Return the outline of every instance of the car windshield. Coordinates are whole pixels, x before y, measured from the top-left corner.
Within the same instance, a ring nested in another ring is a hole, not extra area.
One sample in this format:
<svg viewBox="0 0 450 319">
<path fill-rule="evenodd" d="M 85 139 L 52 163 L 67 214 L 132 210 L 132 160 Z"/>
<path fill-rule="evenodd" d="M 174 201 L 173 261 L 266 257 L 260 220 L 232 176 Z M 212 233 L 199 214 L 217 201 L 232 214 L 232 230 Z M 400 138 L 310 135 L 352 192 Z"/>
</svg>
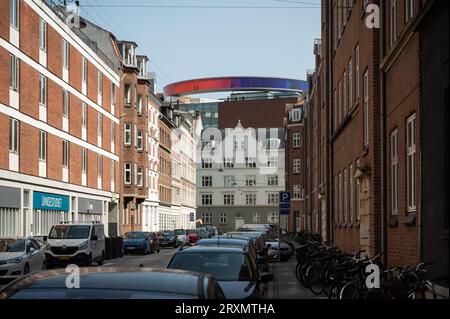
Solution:
<svg viewBox="0 0 450 319">
<path fill-rule="evenodd" d="M 180 230 L 175 230 L 175 234 L 178 235 L 185 235 L 186 233 L 186 231 L 182 229 L 178 229 Z"/>
<path fill-rule="evenodd" d="M 6 252 L 24 252 L 25 250 L 25 240 L 21 239 L 22 240 L 18 240 L 12 244 L 12 245 L 7 248 Z"/>
<path fill-rule="evenodd" d="M 145 233 L 141 232 L 132 232 L 125 234 L 125 238 L 128 239 L 141 239 L 145 238 Z"/>
<path fill-rule="evenodd" d="M 214 252 L 195 252 L 191 253 L 186 253 L 176 254 L 171 261 L 168 268 L 186 270 L 210 274 L 219 281 L 251 281 L 251 273 L 247 258 L 244 254 L 238 253 Z"/>
<path fill-rule="evenodd" d="M 84 239 L 89 237 L 90 231 L 91 226 L 75 225 L 61 225 L 57 226 L 53 226 L 50 233 L 49 238 L 50 239 Z"/>
<path fill-rule="evenodd" d="M 174 236 L 174 232 L 170 231 L 165 231 L 162 233 L 164 237 L 170 237 Z"/>
</svg>

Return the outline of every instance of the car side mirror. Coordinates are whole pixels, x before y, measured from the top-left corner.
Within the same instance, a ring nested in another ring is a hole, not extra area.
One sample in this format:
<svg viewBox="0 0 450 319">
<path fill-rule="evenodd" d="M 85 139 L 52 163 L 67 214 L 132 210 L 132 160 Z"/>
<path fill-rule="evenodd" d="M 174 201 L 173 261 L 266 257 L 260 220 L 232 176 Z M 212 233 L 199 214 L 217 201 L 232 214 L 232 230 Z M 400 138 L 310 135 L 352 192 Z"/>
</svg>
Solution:
<svg viewBox="0 0 450 319">
<path fill-rule="evenodd" d="M 32 254 L 33 253 L 36 251 L 34 247 L 29 247 L 28 249 L 28 253 Z"/>
<path fill-rule="evenodd" d="M 266 283 L 270 282 L 274 280 L 274 275 L 271 273 L 263 273 L 261 274 L 260 275 L 260 280 L 261 282 Z"/>
</svg>

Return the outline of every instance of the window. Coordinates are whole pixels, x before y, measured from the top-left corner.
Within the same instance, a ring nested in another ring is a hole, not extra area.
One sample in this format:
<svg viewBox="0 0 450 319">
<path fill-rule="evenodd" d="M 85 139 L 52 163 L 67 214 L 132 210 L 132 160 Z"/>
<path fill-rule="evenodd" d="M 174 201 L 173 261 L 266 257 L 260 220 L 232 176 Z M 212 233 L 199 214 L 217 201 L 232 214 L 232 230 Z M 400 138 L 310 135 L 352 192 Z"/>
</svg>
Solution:
<svg viewBox="0 0 450 319">
<path fill-rule="evenodd" d="M 9 151 L 17 154 L 19 151 L 19 124 L 18 120 L 10 118 L 9 121 Z"/>
<path fill-rule="evenodd" d="M 391 207 L 391 211 L 392 215 L 398 215 L 398 131 L 394 130 L 391 134 L 390 140 L 391 148 L 390 146 L 391 152 Z"/>
<path fill-rule="evenodd" d="M 115 161 L 113 160 L 111 160 L 111 181 L 114 182 L 115 182 Z"/>
<path fill-rule="evenodd" d="M 86 58 L 84 57 L 82 57 L 82 83 L 86 84 L 87 82 L 88 67 L 88 63 Z"/>
<path fill-rule="evenodd" d="M 368 71 L 366 71 L 364 75 L 364 114 L 363 112 L 364 120 L 364 126 L 363 124 L 364 132 L 364 136 L 363 134 L 364 140 L 364 145 L 366 148 L 369 144 L 369 94 L 368 89 L 369 91 L 369 86 Z"/>
<path fill-rule="evenodd" d="M 279 218 L 279 214 L 276 212 L 269 212 L 267 215 L 267 222 L 271 224 L 275 224 L 278 223 Z"/>
<path fill-rule="evenodd" d="M 390 17 L 390 38 L 391 46 L 396 42 L 397 38 L 397 0 L 391 0 Z"/>
<path fill-rule="evenodd" d="M 67 168 L 69 164 L 69 142 L 65 140 L 63 140 L 62 143 L 62 163 L 63 167 Z"/>
<path fill-rule="evenodd" d="M 292 122 L 300 122 L 301 120 L 301 109 L 299 108 L 294 108 L 293 110 L 292 108 L 291 114 L 291 118 Z"/>
<path fill-rule="evenodd" d="M 138 187 L 142 187 L 143 185 L 143 169 L 142 167 L 138 167 L 137 170 L 137 185 Z"/>
<path fill-rule="evenodd" d="M 19 28 L 19 0 L 11 0 L 9 1 L 10 9 L 10 25 L 17 29 Z"/>
<path fill-rule="evenodd" d="M 202 187 L 212 187 L 212 176 L 202 176 Z"/>
<path fill-rule="evenodd" d="M 224 225 L 222 224 L 227 224 L 227 214 L 225 213 L 221 213 L 220 216 L 220 222 L 219 220 L 220 224 Z"/>
<path fill-rule="evenodd" d="M 124 89 L 125 104 L 129 107 L 131 104 L 131 86 L 129 84 L 125 84 Z"/>
<path fill-rule="evenodd" d="M 98 155 L 97 158 L 98 162 L 97 169 L 98 177 L 101 178 L 102 178 L 103 168 L 102 156 L 100 155 Z"/>
<path fill-rule="evenodd" d="M 259 212 L 253 212 L 253 222 L 254 224 L 258 224 L 261 223 L 261 216 Z"/>
<path fill-rule="evenodd" d="M 354 214 L 354 190 L 353 181 L 354 177 L 353 172 L 353 165 L 350 165 L 349 170 L 349 207 L 349 216 L 348 220 L 351 221 L 352 221 Z"/>
<path fill-rule="evenodd" d="M 301 134 L 299 133 L 293 133 L 293 146 L 294 148 L 298 148 L 301 147 Z"/>
<path fill-rule="evenodd" d="M 67 90 L 63 89 L 62 94 L 62 114 L 64 118 L 69 118 L 69 93 Z"/>
<path fill-rule="evenodd" d="M 101 95 L 102 95 L 103 89 L 103 77 L 101 72 L 99 70 L 98 72 L 98 94 Z"/>
<path fill-rule="evenodd" d="M 138 130 L 137 135 L 137 149 L 140 151 L 144 150 L 143 149 L 143 134 L 142 130 Z"/>
<path fill-rule="evenodd" d="M 138 114 L 142 114 L 142 95 L 138 95 L 137 98 L 137 108 Z"/>
<path fill-rule="evenodd" d="M 348 66 L 348 96 L 349 110 L 350 112 L 353 106 L 353 69 L 352 60 L 350 60 Z"/>
<path fill-rule="evenodd" d="M 87 106 L 85 102 L 82 102 L 82 127 L 86 128 L 87 126 Z"/>
<path fill-rule="evenodd" d="M 256 186 L 256 175 L 246 175 L 245 178 L 245 186 L 247 186 L 251 187 Z"/>
<path fill-rule="evenodd" d="M 406 22 L 407 22 L 413 18 L 415 14 L 415 1 L 413 0 L 406 0 Z"/>
<path fill-rule="evenodd" d="M 9 79 L 9 85 L 11 90 L 18 91 L 19 87 L 19 59 L 15 56 L 10 54 L 10 60 Z"/>
<path fill-rule="evenodd" d="M 416 172 L 416 159 L 415 155 L 416 153 L 416 145 L 415 132 L 416 126 L 415 115 L 414 115 L 407 119 L 407 200 L 408 212 L 416 212 L 416 199 L 415 188 Z"/>
<path fill-rule="evenodd" d="M 270 186 L 278 186 L 278 176 L 276 175 L 270 175 L 268 176 L 267 177 L 267 185 Z"/>
<path fill-rule="evenodd" d="M 304 198 L 302 196 L 302 190 L 300 185 L 293 185 L 293 199 L 300 199 Z"/>
<path fill-rule="evenodd" d="M 224 194 L 223 197 L 224 201 L 224 205 L 234 205 L 234 194 Z"/>
<path fill-rule="evenodd" d="M 47 51 L 47 26 L 46 22 L 42 19 L 40 17 L 39 22 L 39 46 L 42 51 Z"/>
<path fill-rule="evenodd" d="M 338 196 L 339 199 L 338 204 L 338 213 L 339 219 L 338 217 L 339 222 L 342 222 L 343 220 L 343 209 L 342 211 L 343 196 L 342 191 L 343 193 L 343 185 L 342 173 L 339 173 L 339 183 L 338 187 L 339 191 Z"/>
<path fill-rule="evenodd" d="M 131 185 L 132 183 L 132 164 L 130 163 L 125 163 L 125 167 L 124 171 L 125 179 L 124 178 L 125 185 Z"/>
<path fill-rule="evenodd" d="M 360 53 L 359 44 L 356 48 L 355 53 L 355 85 L 356 89 L 355 90 L 356 98 L 357 100 L 360 96 Z"/>
<path fill-rule="evenodd" d="M 343 77 L 343 81 L 342 79 L 343 85 L 343 112 L 342 116 L 344 119 L 348 111 L 348 98 L 347 87 L 348 83 L 347 78 L 347 72 L 344 72 Z"/>
<path fill-rule="evenodd" d="M 138 168 L 136 163 L 134 163 L 134 172 L 135 180 L 135 184 L 137 187 L 137 181 L 138 183 L 137 176 L 137 172 Z"/>
<path fill-rule="evenodd" d="M 348 193 L 349 195 L 348 188 L 349 184 L 348 179 L 348 173 L 347 168 L 344 169 L 343 178 L 343 221 L 346 222 L 348 221 Z"/>
<path fill-rule="evenodd" d="M 203 194 L 202 193 L 201 198 L 202 205 L 212 205 L 212 194 Z"/>
<path fill-rule="evenodd" d="M 280 145 L 280 139 L 267 139 L 265 145 L 267 149 L 278 149 Z"/>
<path fill-rule="evenodd" d="M 270 167 L 278 167 L 278 157 L 274 156 L 272 156 L 268 158 L 268 161 L 267 166 Z"/>
<path fill-rule="evenodd" d="M 111 142 L 114 143 L 115 143 L 116 131 L 116 125 L 113 121 L 111 124 Z"/>
<path fill-rule="evenodd" d="M 232 187 L 236 185 L 236 181 L 235 176 L 231 175 L 227 175 L 223 177 L 224 185 L 224 187 Z"/>
<path fill-rule="evenodd" d="M 245 194 L 245 197 L 246 205 L 256 205 L 256 194 Z"/>
<path fill-rule="evenodd" d="M 132 142 L 132 124 L 130 123 L 125 123 L 124 126 L 124 143 L 126 146 L 130 146 Z"/>
<path fill-rule="evenodd" d="M 224 161 L 224 167 L 227 168 L 233 168 L 234 166 L 234 159 L 232 158 L 225 158 Z"/>
<path fill-rule="evenodd" d="M 333 107 L 333 112 L 334 128 L 336 129 L 338 126 L 338 107 L 337 94 L 337 90 L 334 90 L 333 99 L 334 100 Z"/>
<path fill-rule="evenodd" d="M 267 196 L 267 204 L 270 205 L 277 205 L 278 203 L 278 198 L 279 194 L 277 193 L 268 193 Z"/>
<path fill-rule="evenodd" d="M 47 152 L 47 136 L 46 132 L 42 131 L 40 131 L 39 138 L 39 160 L 44 161 L 46 160 Z"/>
<path fill-rule="evenodd" d="M 40 105 L 45 106 L 46 106 L 47 102 L 47 81 L 46 77 L 40 74 L 39 81 L 39 101 Z"/>
<path fill-rule="evenodd" d="M 338 123 L 341 123 L 343 116 L 343 109 L 342 90 L 342 85 L 340 81 L 339 80 L 338 87 Z"/>
<path fill-rule="evenodd" d="M 87 160 L 88 158 L 87 153 L 87 149 L 83 148 L 82 151 L 82 173 L 87 173 Z"/>
<path fill-rule="evenodd" d="M 256 168 L 256 158 L 252 157 L 246 157 L 245 161 L 246 163 L 246 168 Z"/>
<path fill-rule="evenodd" d="M 63 67 L 66 69 L 70 68 L 69 67 L 69 43 L 67 41 L 63 40 L 63 45 L 62 49 L 63 53 Z"/>
<path fill-rule="evenodd" d="M 206 158 L 202 159 L 202 168 L 212 168 L 212 159 L 210 158 Z"/>
<path fill-rule="evenodd" d="M 361 206 L 360 199 L 361 199 L 360 192 L 361 192 L 360 185 L 360 180 L 358 179 L 357 178 L 355 188 L 356 186 L 355 193 L 355 206 L 356 212 L 355 216 L 357 221 L 360 221 L 360 210 Z"/>
<path fill-rule="evenodd" d="M 115 105 L 116 103 L 116 87 L 114 83 L 111 83 L 111 105 Z"/>
<path fill-rule="evenodd" d="M 98 136 L 101 137 L 102 135 L 102 129 L 103 125 L 102 124 L 102 114 L 100 113 L 98 113 Z"/>
<path fill-rule="evenodd" d="M 294 159 L 293 162 L 293 172 L 294 174 L 298 174 L 301 173 L 301 159 Z"/>
<path fill-rule="evenodd" d="M 205 224 L 212 224 L 212 213 L 202 213 L 202 223 Z"/>
</svg>

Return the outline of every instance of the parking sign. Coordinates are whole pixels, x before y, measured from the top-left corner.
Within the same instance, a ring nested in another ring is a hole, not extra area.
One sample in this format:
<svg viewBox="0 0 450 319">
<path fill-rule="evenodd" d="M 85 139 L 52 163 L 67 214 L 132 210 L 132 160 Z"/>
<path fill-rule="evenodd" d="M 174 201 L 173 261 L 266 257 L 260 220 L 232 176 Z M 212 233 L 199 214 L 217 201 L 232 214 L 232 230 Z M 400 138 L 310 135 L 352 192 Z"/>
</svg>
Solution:
<svg viewBox="0 0 450 319">
<path fill-rule="evenodd" d="M 190 214 L 190 220 L 191 222 L 195 221 L 195 214 L 196 213 L 192 212 Z"/>
<path fill-rule="evenodd" d="M 290 196 L 290 192 L 280 192 L 279 195 L 279 211 L 280 215 L 290 215 L 290 203 L 291 205 Z"/>
</svg>

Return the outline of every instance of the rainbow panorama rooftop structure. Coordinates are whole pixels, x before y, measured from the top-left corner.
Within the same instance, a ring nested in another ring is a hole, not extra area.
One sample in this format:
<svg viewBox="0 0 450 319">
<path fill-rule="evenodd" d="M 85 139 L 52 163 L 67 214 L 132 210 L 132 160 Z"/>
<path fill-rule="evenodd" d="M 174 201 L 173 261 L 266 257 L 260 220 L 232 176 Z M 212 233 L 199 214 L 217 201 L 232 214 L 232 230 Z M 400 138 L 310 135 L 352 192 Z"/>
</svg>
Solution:
<svg viewBox="0 0 450 319">
<path fill-rule="evenodd" d="M 267 77 L 216 77 L 212 78 L 205 78 L 188 80 L 170 84 L 164 87 L 164 95 L 168 97 L 179 97 L 188 95 L 208 93 L 227 92 L 232 92 L 236 91 L 243 92 L 253 92 L 257 91 L 268 92 L 284 92 L 301 93 L 308 90 L 308 85 L 307 81 L 294 79 Z"/>
</svg>

